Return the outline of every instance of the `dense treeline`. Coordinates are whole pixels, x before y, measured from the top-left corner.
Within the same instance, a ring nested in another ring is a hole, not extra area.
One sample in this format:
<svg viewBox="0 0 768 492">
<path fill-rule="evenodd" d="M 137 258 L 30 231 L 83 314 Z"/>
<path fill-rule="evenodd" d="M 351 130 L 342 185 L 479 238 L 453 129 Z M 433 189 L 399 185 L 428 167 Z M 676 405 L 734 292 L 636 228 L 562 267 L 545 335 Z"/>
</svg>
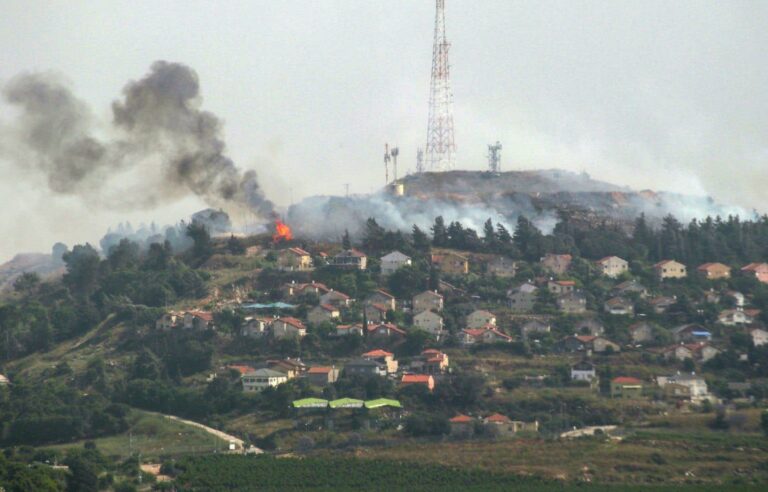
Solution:
<svg viewBox="0 0 768 492">
<path fill-rule="evenodd" d="M 46 350 L 54 343 L 84 334 L 96 326 L 110 314 L 118 313 L 133 316 L 142 309 L 165 306 L 183 298 L 198 298 L 207 295 L 206 274 L 188 266 L 200 259 L 200 255 L 210 254 L 207 247 L 210 240 L 203 228 L 202 232 L 190 229 L 195 245 L 202 245 L 183 256 L 174 256 L 170 244 L 152 244 L 146 252 L 142 252 L 137 244 L 125 239 L 112 247 L 104 259 L 90 244 L 76 245 L 62 256 L 67 270 L 61 283 L 41 283 L 35 274 L 25 274 L 18 279 L 14 286 L 19 295 L 17 299 L 0 306 L 0 361 L 12 359 L 39 350 Z"/>
<path fill-rule="evenodd" d="M 588 225 L 574 220 L 563 210 L 553 230 L 546 235 L 528 218 L 520 216 L 513 231 L 509 231 L 503 224 L 488 219 L 480 232 L 456 222 L 446 223 L 442 217 L 437 217 L 430 229 L 431 237 L 415 225 L 411 235 L 383 229 L 373 218 L 367 221 L 361 241 L 362 246 L 370 255 L 400 249 L 405 253 L 418 256 L 429 250 L 430 246 L 451 248 L 476 252 L 507 254 L 515 258 L 536 261 L 546 253 L 567 253 L 592 259 L 615 255 L 631 260 L 658 261 L 671 258 L 693 265 L 714 261 L 739 265 L 768 258 L 768 214 L 752 220 L 743 220 L 737 216 L 696 219 L 685 225 L 671 215 L 664 218 L 658 227 L 652 227 L 642 214 L 630 228 L 612 222 L 604 221 Z"/>
</svg>

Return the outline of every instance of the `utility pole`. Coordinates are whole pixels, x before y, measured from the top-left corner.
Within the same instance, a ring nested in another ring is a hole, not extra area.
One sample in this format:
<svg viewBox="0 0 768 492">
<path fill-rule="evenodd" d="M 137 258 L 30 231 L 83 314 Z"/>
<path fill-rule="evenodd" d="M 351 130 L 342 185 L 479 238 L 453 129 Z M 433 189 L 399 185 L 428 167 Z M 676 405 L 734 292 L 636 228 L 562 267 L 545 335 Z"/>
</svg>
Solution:
<svg viewBox="0 0 768 492">
<path fill-rule="evenodd" d="M 344 183 L 345 191 L 345 197 L 349 198 L 349 189 L 350 183 Z"/>
<path fill-rule="evenodd" d="M 424 154 L 423 149 L 419 148 L 417 149 L 416 162 L 416 174 L 420 174 L 424 172 Z"/>
<path fill-rule="evenodd" d="M 449 43 L 446 38 L 445 27 L 445 0 L 436 0 L 436 14 L 434 32 L 432 65 L 426 150 L 426 163 L 429 171 L 443 171 L 452 170 L 455 166 L 455 154 L 456 150 L 454 138 L 453 105 L 453 95 L 450 84 Z"/>
</svg>

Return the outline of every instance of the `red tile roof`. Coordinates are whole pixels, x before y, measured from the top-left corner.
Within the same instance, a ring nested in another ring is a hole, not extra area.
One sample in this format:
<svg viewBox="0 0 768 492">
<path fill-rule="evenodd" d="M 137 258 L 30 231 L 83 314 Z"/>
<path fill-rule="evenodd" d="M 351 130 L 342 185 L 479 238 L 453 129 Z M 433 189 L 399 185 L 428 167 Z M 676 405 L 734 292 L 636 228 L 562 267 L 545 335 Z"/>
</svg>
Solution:
<svg viewBox="0 0 768 492">
<path fill-rule="evenodd" d="M 509 418 L 501 414 L 497 413 L 494 414 L 485 418 L 486 423 L 487 422 L 496 423 L 506 423 L 511 422 Z"/>
<path fill-rule="evenodd" d="M 622 384 L 630 384 L 635 385 L 642 384 L 642 380 L 632 377 L 617 377 L 612 380 L 613 383 Z"/>
<path fill-rule="evenodd" d="M 195 317 L 199 318 L 207 322 L 213 321 L 213 313 L 206 311 L 189 311 L 189 315 L 190 314 Z"/>
<path fill-rule="evenodd" d="M 308 374 L 327 374 L 331 372 L 333 368 L 332 367 L 322 366 L 315 366 L 317 367 L 312 367 L 308 369 Z"/>
<path fill-rule="evenodd" d="M 255 371 L 256 370 L 252 367 L 247 365 L 241 364 L 233 364 L 226 366 L 228 369 L 237 370 L 241 375 L 246 374 L 246 373 Z"/>
<path fill-rule="evenodd" d="M 393 356 L 394 354 L 381 349 L 376 349 L 362 354 L 363 357 L 382 357 Z"/>
<path fill-rule="evenodd" d="M 472 417 L 463 414 L 459 414 L 448 421 L 451 423 L 470 423 L 473 421 Z"/>
<path fill-rule="evenodd" d="M 404 384 L 409 384 L 413 383 L 418 384 L 429 384 L 430 380 L 434 380 L 431 375 L 411 374 L 404 374 L 401 381 Z"/>
<path fill-rule="evenodd" d="M 275 321 L 281 321 L 285 323 L 293 326 L 297 328 L 298 329 L 305 329 L 305 327 L 302 321 L 298 319 L 291 317 L 281 317 L 283 318 L 279 318 Z"/>
<path fill-rule="evenodd" d="M 308 252 L 300 248 L 296 247 L 292 247 L 287 250 L 288 251 L 295 254 L 299 256 L 312 256 Z"/>
</svg>

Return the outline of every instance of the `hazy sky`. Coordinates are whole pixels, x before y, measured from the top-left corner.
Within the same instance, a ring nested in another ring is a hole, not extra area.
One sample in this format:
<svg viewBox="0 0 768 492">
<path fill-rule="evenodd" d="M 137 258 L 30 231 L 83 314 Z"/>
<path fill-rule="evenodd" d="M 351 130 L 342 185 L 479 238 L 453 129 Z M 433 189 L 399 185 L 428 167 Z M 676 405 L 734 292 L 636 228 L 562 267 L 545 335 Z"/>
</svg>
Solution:
<svg viewBox="0 0 768 492">
<path fill-rule="evenodd" d="M 486 165 L 486 143 L 502 141 L 502 169 L 557 167 L 586 171 L 595 177 L 635 187 L 711 194 L 726 203 L 768 210 L 765 188 L 768 172 L 768 2 L 447 0 L 447 35 L 451 42 L 458 168 L 479 169 Z M 23 71 L 54 71 L 66 77 L 72 88 L 104 122 L 111 120 L 110 103 L 119 97 L 126 82 L 143 77 L 156 59 L 187 63 L 200 75 L 204 108 L 222 117 L 230 155 L 243 168 L 256 169 L 268 196 L 282 206 L 311 194 L 342 194 L 347 182 L 352 192 L 368 192 L 383 184 L 383 142 L 400 145 L 401 169 L 414 169 L 416 148 L 425 140 L 434 4 L 431 0 L 301 0 L 223 2 L 163 1 L 59 2 L 3 0 L 0 4 L 0 85 Z M 37 173 L 6 161 L 0 163 L 0 197 L 4 212 L 0 217 L 0 262 L 20 251 L 46 251 L 54 241 L 97 241 L 107 227 L 121 221 L 171 223 L 204 205 L 192 197 L 154 211 L 102 211 L 85 206 L 79 198 L 53 195 Z M 14 112 L 0 104 L 0 125 L 13 122 Z"/>
</svg>

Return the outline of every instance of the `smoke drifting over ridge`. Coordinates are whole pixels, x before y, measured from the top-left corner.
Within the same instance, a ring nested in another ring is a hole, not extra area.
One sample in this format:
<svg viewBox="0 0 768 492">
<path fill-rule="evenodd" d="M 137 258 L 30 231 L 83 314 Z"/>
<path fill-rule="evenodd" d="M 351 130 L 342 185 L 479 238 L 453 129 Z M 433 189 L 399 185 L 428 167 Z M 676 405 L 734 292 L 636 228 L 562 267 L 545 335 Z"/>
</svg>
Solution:
<svg viewBox="0 0 768 492">
<path fill-rule="evenodd" d="M 200 86 L 197 74 L 185 65 L 157 60 L 143 79 L 130 82 L 123 88 L 123 98 L 112 103 L 113 121 L 104 128 L 100 127 L 85 103 L 78 99 L 60 79 L 52 74 L 34 73 L 18 75 L 4 87 L 2 93 L 6 101 L 20 109 L 19 118 L 9 126 L 0 128 L 0 153 L 21 167 L 33 167 L 45 175 L 50 189 L 55 193 L 80 196 L 87 203 L 114 209 L 135 208 L 151 208 L 193 193 L 211 205 L 244 208 L 266 217 L 273 212 L 274 204 L 265 198 L 254 171 L 241 171 L 225 153 L 226 147 L 221 135 L 221 121 L 216 115 L 200 109 Z"/>
</svg>

